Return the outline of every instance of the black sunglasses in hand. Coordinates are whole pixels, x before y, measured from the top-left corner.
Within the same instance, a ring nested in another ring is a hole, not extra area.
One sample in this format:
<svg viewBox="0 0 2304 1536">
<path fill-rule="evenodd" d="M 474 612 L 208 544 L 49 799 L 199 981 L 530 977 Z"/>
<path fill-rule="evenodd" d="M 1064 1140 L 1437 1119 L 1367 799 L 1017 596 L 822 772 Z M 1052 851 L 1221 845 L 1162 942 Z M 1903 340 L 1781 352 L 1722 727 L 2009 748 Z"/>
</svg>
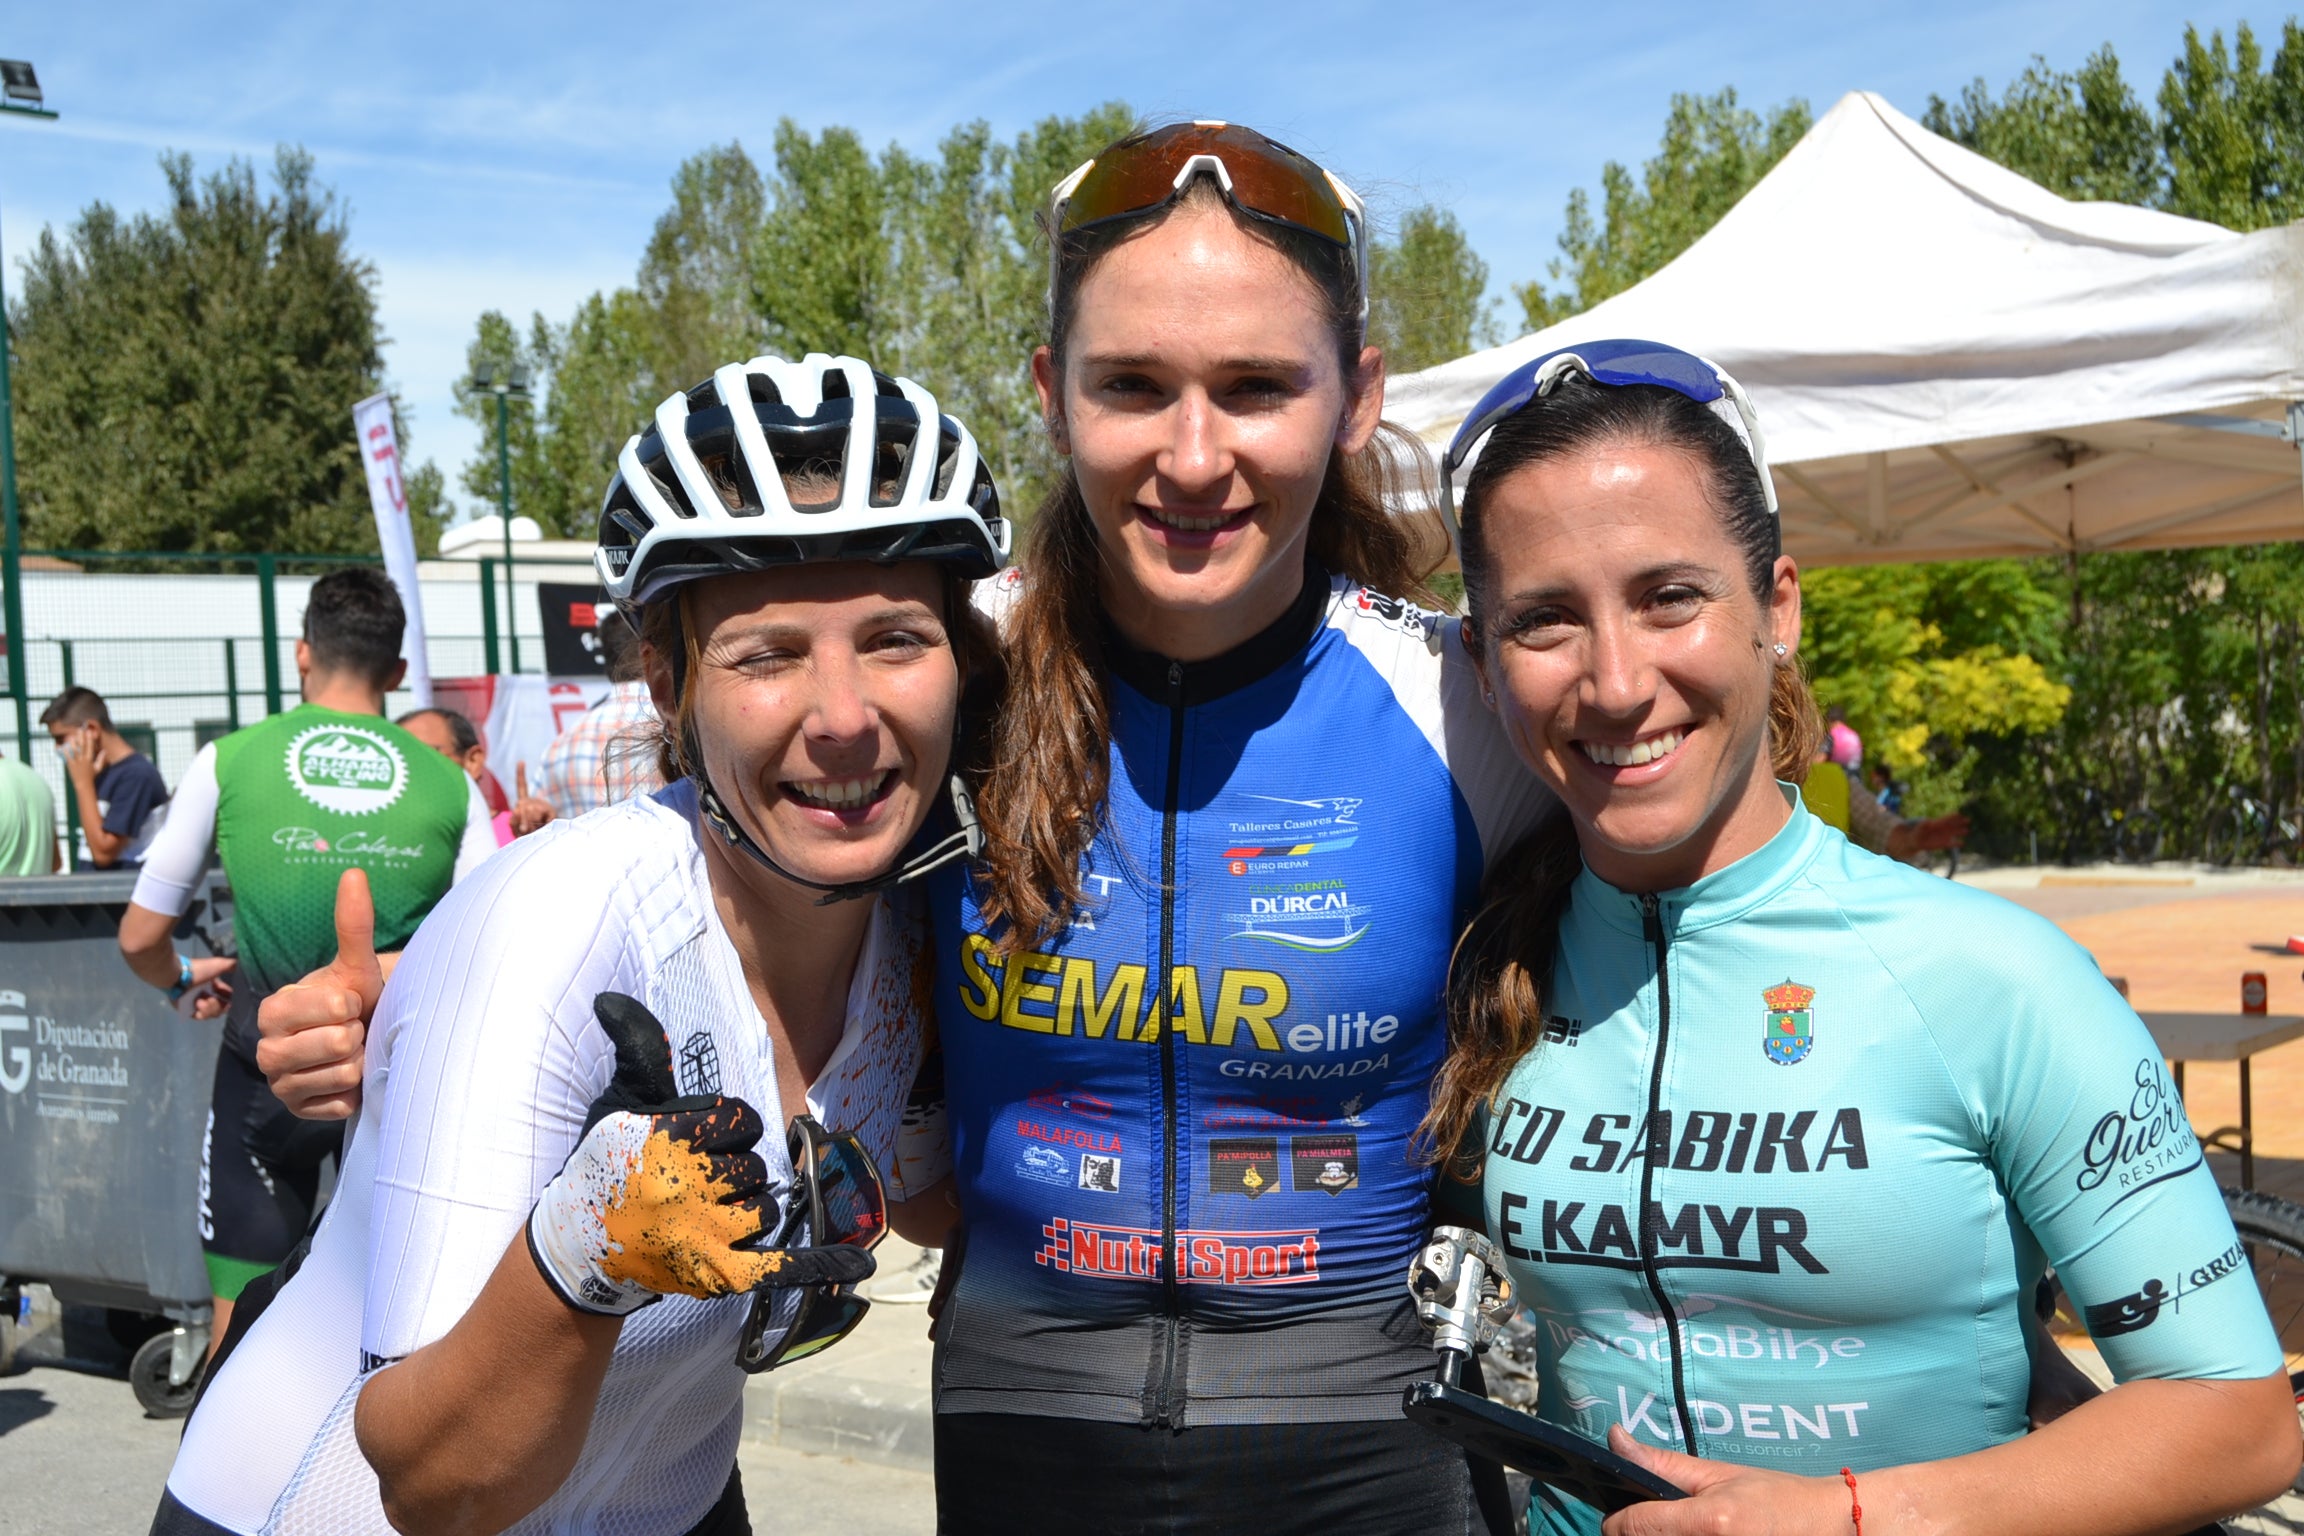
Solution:
<svg viewBox="0 0 2304 1536">
<path fill-rule="evenodd" d="M 811 1246 L 847 1246 L 870 1250 L 886 1235 L 886 1196 L 873 1159 L 852 1132 L 831 1133 L 810 1115 L 799 1115 L 791 1121 L 789 1147 L 798 1197 L 772 1246 L 781 1246 L 800 1235 L 801 1219 Z M 794 1302 L 783 1301 L 790 1291 L 756 1291 L 739 1344 L 736 1363 L 747 1373 L 760 1373 L 819 1354 L 854 1332 L 871 1305 L 850 1287 L 826 1285 L 802 1289 Z M 777 1311 L 796 1305 L 787 1327 L 771 1340 Z"/>
</svg>

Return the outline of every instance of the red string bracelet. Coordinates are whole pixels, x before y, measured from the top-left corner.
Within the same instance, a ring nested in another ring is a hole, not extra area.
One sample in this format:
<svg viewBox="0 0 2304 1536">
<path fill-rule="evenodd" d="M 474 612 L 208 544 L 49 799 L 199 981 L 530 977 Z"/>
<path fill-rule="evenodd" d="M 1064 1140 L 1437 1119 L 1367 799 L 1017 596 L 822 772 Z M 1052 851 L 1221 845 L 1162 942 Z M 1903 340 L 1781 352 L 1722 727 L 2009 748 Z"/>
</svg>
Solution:
<svg viewBox="0 0 2304 1536">
<path fill-rule="evenodd" d="M 1850 1469 L 1843 1467 L 1840 1474 L 1846 1483 L 1851 1495 L 1851 1519 L 1857 1536 L 1862 1536 L 1861 1506 L 1857 1499 L 1857 1479 Z"/>
</svg>

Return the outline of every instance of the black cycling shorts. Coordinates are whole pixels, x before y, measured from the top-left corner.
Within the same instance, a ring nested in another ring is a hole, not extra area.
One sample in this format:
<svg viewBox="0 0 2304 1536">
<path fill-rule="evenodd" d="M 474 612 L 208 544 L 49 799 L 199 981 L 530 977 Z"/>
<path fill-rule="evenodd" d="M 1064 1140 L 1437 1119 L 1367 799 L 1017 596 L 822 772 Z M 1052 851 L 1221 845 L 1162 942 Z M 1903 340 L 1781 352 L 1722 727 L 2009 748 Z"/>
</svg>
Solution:
<svg viewBox="0 0 2304 1536">
<path fill-rule="evenodd" d="M 230 1301 L 251 1279 L 278 1264 L 303 1237 L 314 1214 L 323 1162 L 342 1148 L 344 1123 L 298 1120 L 275 1096 L 257 1068 L 228 1045 L 218 1053 L 207 1135 L 202 1154 L 200 1229 L 214 1293 Z"/>
<path fill-rule="evenodd" d="M 1007 1536 L 1039 1519 L 1060 1522 L 1070 1536 L 1396 1536 L 1456 1536 L 1479 1529 L 1465 1454 L 1456 1445 L 1405 1419 L 1366 1422 L 1206 1426 L 1176 1430 L 1025 1415 L 938 1414 L 935 1453 L 939 1536 Z"/>
</svg>

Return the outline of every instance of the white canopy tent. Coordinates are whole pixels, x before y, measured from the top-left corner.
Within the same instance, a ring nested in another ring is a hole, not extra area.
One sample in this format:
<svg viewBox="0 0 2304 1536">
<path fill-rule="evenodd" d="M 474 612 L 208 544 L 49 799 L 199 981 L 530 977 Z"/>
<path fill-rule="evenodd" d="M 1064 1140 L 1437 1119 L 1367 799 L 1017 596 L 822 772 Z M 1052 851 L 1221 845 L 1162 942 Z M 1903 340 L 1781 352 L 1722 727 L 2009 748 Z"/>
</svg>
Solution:
<svg viewBox="0 0 2304 1536">
<path fill-rule="evenodd" d="M 1391 381 L 1386 415 L 1441 449 L 1483 392 L 1518 364 L 1577 341 L 1633 336 L 1699 351 L 1733 374 L 1754 396 L 1774 463 L 1788 553 L 1821 565 L 2304 539 L 2304 486 L 2296 443 L 2304 402 L 2304 223 L 2248 234 L 2132 206 L 2068 201 L 1925 129 L 1870 92 L 1843 98 L 1716 226 L 1662 271 L 1586 312 L 1531 336 Z"/>
</svg>

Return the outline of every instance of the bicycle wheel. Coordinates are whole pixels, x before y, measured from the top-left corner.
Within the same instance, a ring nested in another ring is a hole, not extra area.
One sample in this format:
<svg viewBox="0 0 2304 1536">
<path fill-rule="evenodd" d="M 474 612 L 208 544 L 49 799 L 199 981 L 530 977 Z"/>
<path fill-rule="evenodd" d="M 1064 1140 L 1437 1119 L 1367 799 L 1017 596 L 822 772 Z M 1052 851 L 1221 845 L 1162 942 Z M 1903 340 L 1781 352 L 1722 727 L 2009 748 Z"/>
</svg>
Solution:
<svg viewBox="0 0 2304 1536">
<path fill-rule="evenodd" d="M 2224 1188 L 2226 1206 L 2250 1259 L 2257 1283 L 2279 1338 L 2290 1372 L 2291 1385 L 2304 1400 L 2304 1306 L 2304 1206 L 2262 1192 Z M 2304 1525 L 2304 1472 L 2289 1497 L 2229 1523 L 2234 1531 L 2253 1533 L 2288 1532 Z"/>
<path fill-rule="evenodd" d="M 2222 1190 L 2229 1213 L 2250 1257 L 2254 1274 L 2293 1374 L 2304 1364 L 2304 1207 L 2261 1191 L 2244 1191 L 2228 1187 Z"/>
</svg>

